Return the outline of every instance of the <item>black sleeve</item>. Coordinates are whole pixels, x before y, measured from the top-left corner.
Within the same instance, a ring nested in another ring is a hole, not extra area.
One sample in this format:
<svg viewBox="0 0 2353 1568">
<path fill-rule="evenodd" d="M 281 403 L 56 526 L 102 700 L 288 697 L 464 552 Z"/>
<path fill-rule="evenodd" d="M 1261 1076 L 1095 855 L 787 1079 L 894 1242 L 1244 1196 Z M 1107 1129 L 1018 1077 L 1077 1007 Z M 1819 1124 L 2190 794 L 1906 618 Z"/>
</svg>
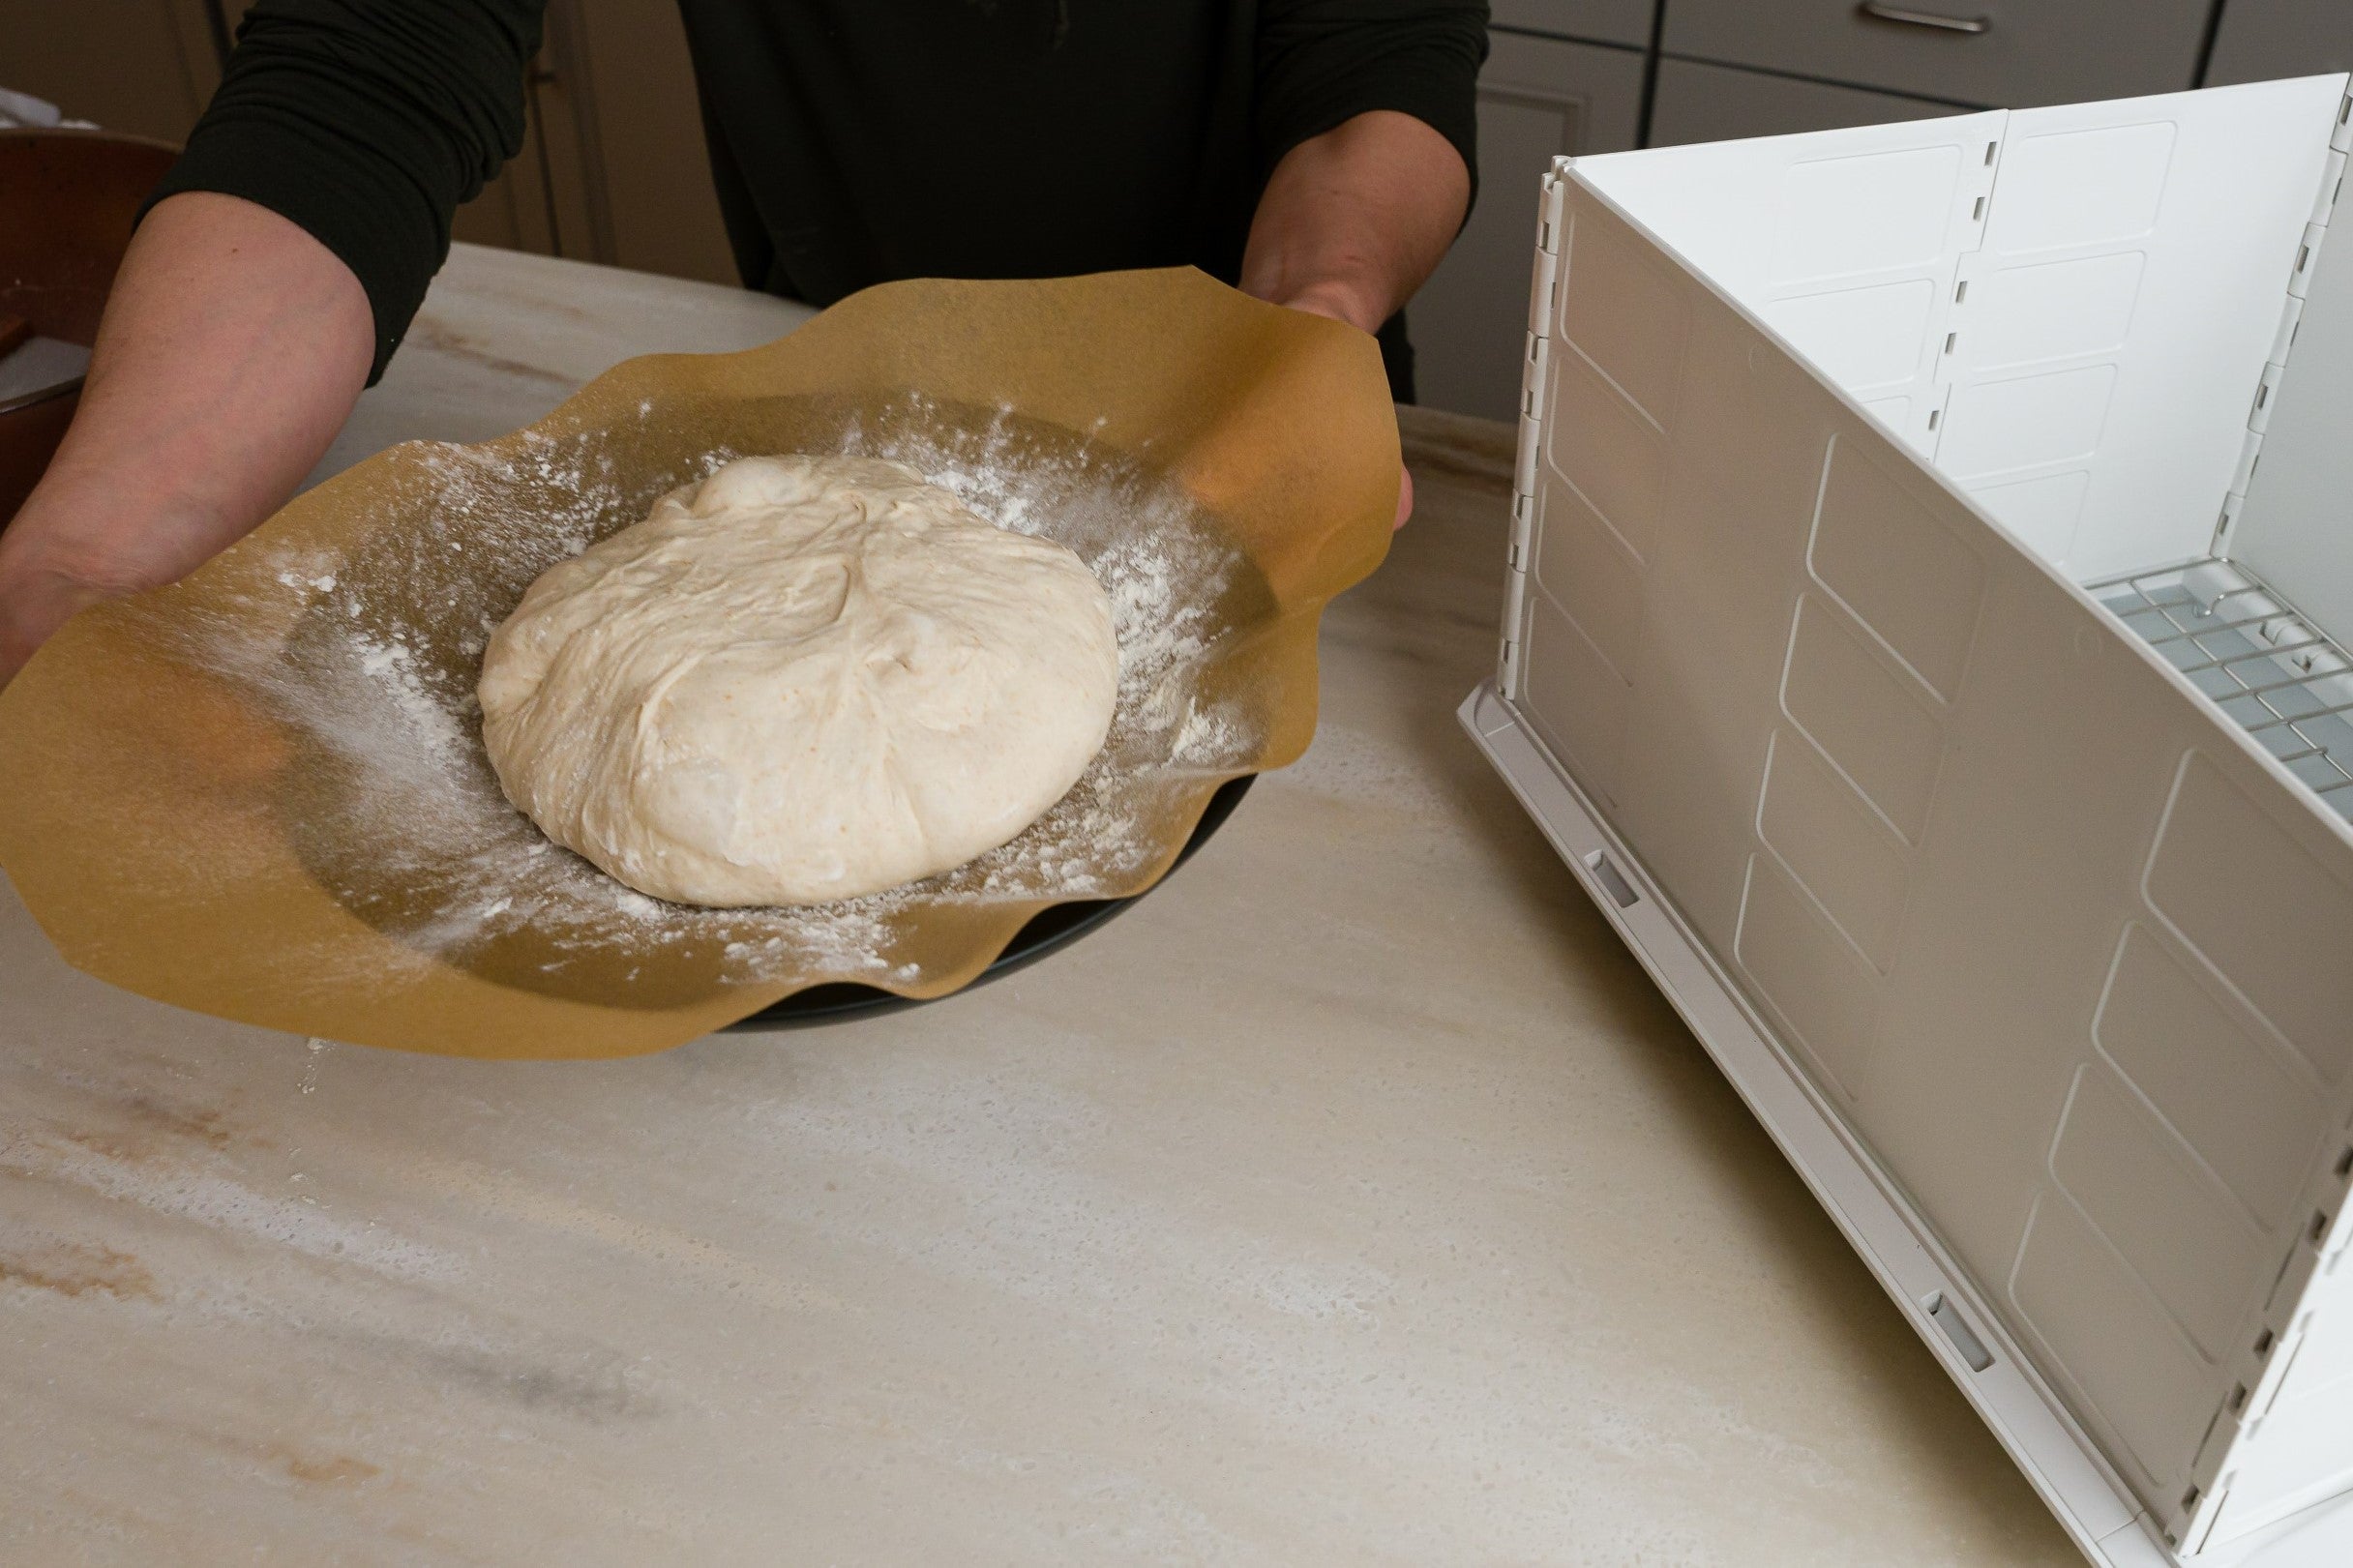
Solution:
<svg viewBox="0 0 2353 1568">
<path fill-rule="evenodd" d="M 1475 186 L 1475 85 L 1487 49 L 1486 0 L 1262 0 L 1257 40 L 1253 134 L 1262 181 L 1293 147 L 1363 112 L 1384 109 L 1404 112 L 1433 127 L 1456 148 Z"/>
<path fill-rule="evenodd" d="M 147 202 L 188 190 L 224 192 L 263 205 L 302 226 L 349 266 L 367 291 L 377 334 L 370 384 L 380 376 L 448 252 L 453 211 L 475 194 L 521 147 L 524 131 L 523 72 L 538 48 L 545 0 L 257 0 L 243 21 L 221 86 L 191 135 L 186 151 Z"/>
</svg>

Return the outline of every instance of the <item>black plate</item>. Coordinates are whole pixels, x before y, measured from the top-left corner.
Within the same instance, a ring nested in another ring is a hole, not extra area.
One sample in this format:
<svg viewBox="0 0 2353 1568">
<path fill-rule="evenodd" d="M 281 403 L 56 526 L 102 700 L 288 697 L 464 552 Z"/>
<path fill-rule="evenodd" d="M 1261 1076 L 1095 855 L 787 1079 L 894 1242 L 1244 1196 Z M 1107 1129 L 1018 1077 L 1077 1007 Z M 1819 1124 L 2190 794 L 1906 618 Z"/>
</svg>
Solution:
<svg viewBox="0 0 2353 1568">
<path fill-rule="evenodd" d="M 1027 923 L 993 962 L 964 988 L 947 995 L 958 995 L 1030 965 L 1108 923 L 1151 891 L 1120 899 L 1071 902 L 1045 908 Z M 807 1027 L 873 1017 L 925 1004 L 926 999 L 910 998 L 858 983 L 841 982 L 809 987 L 728 1027 L 739 1030 Z M 1254 774 L 1226 781 L 1213 794 L 1186 843 L 1158 885 L 1162 885 L 1222 826 L 1254 783 Z"/>
</svg>

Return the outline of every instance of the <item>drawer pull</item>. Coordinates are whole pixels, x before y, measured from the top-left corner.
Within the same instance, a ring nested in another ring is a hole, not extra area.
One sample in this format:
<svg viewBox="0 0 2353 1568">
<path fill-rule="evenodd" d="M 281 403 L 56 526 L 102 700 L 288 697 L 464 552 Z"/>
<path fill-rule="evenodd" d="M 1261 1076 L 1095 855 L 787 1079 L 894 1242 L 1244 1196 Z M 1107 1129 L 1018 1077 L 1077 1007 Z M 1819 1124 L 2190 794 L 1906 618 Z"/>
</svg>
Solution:
<svg viewBox="0 0 2353 1568">
<path fill-rule="evenodd" d="M 1884 3 L 1880 0 L 1862 0 L 1858 9 L 1862 15 L 1879 20 L 1973 36 L 1987 33 L 1993 23 L 1986 15 L 1961 16 L 1918 10 Z"/>
</svg>

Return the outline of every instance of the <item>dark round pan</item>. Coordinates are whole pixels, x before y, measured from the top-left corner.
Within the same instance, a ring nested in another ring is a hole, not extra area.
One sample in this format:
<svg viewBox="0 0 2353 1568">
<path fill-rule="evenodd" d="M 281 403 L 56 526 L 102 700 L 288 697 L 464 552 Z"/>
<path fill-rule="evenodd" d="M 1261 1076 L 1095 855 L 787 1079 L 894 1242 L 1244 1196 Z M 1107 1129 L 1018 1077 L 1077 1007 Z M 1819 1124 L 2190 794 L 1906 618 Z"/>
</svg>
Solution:
<svg viewBox="0 0 2353 1568">
<path fill-rule="evenodd" d="M 1030 919 L 991 964 L 962 990 L 933 1000 L 945 1000 L 1033 964 L 1108 923 L 1153 890 L 1126 898 L 1073 902 L 1051 906 Z M 905 997 L 863 984 L 846 982 L 811 986 L 729 1027 L 738 1030 L 764 1030 L 814 1026 L 874 1017 L 926 1004 L 926 999 Z M 1253 774 L 1229 780 L 1214 792 L 1182 850 L 1156 887 L 1163 884 L 1223 825 L 1254 783 Z"/>
</svg>

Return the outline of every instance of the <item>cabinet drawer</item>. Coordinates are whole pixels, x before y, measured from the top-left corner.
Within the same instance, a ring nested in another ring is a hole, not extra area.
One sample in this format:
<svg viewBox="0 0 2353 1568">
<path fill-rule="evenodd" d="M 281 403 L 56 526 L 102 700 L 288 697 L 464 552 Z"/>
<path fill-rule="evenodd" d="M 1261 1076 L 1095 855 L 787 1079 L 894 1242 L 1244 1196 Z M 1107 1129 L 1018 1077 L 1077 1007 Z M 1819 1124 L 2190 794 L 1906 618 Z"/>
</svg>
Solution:
<svg viewBox="0 0 2353 1568">
<path fill-rule="evenodd" d="M 2340 0 L 2227 0 L 2204 85 L 2222 85 L 2353 70 L 2353 9 Z"/>
<path fill-rule="evenodd" d="M 1964 104 L 2007 107 L 2186 90 L 2193 86 L 2211 0 L 1671 0 L 1665 14 L 1664 45 L 1669 51 L 1732 65 L 1771 69 Z"/>
<path fill-rule="evenodd" d="M 1491 0 L 1491 21 L 1496 25 L 1518 30 L 1638 46 L 1648 46 L 1657 0 Z"/>
<path fill-rule="evenodd" d="M 1663 146 L 1802 133 L 1943 116 L 1964 111 L 1938 102 L 1668 58 L 1660 61 L 1649 145 Z"/>
</svg>

